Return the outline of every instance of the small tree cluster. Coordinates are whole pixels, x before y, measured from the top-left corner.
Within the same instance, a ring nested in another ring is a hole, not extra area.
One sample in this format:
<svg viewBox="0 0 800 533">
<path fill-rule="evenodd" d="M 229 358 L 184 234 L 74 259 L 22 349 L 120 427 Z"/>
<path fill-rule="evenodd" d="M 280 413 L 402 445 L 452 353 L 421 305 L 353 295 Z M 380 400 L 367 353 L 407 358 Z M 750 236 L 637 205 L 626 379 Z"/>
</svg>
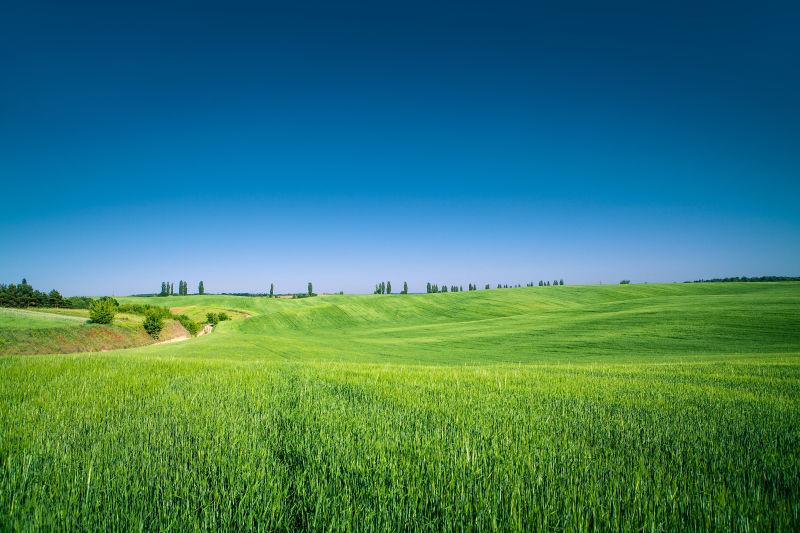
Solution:
<svg viewBox="0 0 800 533">
<path fill-rule="evenodd" d="M 161 286 L 161 290 L 159 294 L 159 296 L 166 297 L 174 294 L 174 284 L 170 282 L 162 282 Z"/>
<path fill-rule="evenodd" d="M 70 303 L 70 299 L 64 299 L 60 293 L 56 290 L 52 290 L 48 293 L 36 290 L 23 278 L 22 282 L 18 285 L 12 284 L 6 285 L 0 284 L 0 307 L 13 307 L 17 308 L 34 307 L 54 307 L 58 308 L 73 307 Z"/>
<path fill-rule="evenodd" d="M 621 285 L 626 285 L 631 283 L 630 280 L 626 279 L 622 280 L 620 282 Z"/>
</svg>

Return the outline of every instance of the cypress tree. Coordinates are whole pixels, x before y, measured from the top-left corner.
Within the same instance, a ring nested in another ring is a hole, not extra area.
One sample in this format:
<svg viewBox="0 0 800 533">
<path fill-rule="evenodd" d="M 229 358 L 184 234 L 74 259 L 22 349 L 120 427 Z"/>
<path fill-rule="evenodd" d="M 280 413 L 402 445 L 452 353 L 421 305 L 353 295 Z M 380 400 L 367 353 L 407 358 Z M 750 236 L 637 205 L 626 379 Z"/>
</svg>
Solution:
<svg viewBox="0 0 800 533">
<path fill-rule="evenodd" d="M 198 289 L 198 294 L 203 295 L 204 293 L 204 283 L 202 280 L 199 282 Z"/>
<path fill-rule="evenodd" d="M 392 282 L 388 281 L 386 283 L 386 292 L 387 294 L 391 294 L 392 289 L 391 287 L 391 283 Z"/>
<path fill-rule="evenodd" d="M 407 282 L 404 281 L 403 286 L 402 294 L 408 294 L 408 287 Z"/>
<path fill-rule="evenodd" d="M 308 282 L 308 296 L 312 296 L 313 292 L 313 286 L 311 282 Z"/>
<path fill-rule="evenodd" d="M 270 286 L 269 297 L 272 298 L 274 297 L 274 283 L 271 283 Z"/>
<path fill-rule="evenodd" d="M 431 283 L 429 282 L 427 282 L 426 287 L 426 293 L 431 293 Z"/>
</svg>

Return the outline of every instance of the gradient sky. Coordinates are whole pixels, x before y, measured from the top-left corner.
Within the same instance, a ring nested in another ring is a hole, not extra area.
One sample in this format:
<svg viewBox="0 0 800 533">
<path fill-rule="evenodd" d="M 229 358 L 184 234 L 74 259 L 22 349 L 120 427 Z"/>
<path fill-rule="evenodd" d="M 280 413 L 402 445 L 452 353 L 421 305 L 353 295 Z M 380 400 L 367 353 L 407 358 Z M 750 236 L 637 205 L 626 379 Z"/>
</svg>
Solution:
<svg viewBox="0 0 800 533">
<path fill-rule="evenodd" d="M 157 291 L 162 280 L 204 280 L 208 291 L 265 291 L 273 281 L 279 291 L 302 291 L 310 279 L 318 291 L 369 292 L 380 279 L 423 291 L 426 280 L 448 284 L 521 283 L 562 277 L 569 283 L 669 281 L 736 275 L 800 275 L 800 3 L 744 2 L 455 2 L 100 2 L 29 1 L 0 3 L 0 282 L 15 282 L 24 276 L 37 288 L 72 294 L 122 294 Z"/>
</svg>

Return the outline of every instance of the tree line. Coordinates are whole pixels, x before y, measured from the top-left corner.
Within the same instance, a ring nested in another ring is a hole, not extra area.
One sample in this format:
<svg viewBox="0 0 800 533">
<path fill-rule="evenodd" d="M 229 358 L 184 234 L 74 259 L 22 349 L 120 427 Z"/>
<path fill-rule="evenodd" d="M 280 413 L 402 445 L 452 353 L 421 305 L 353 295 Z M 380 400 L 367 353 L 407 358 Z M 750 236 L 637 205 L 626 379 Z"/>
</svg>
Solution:
<svg viewBox="0 0 800 533">
<path fill-rule="evenodd" d="M 20 284 L 0 284 L 0 307 L 24 308 L 33 307 L 72 308 L 82 303 L 83 298 L 64 298 L 55 288 L 48 293 L 34 289 L 24 277 Z"/>
<path fill-rule="evenodd" d="M 694 280 L 693 283 L 720 282 L 768 282 L 791 281 L 800 281 L 800 276 L 769 276 L 751 277 L 743 276 L 741 277 L 730 277 L 722 278 L 704 279 Z"/>
<path fill-rule="evenodd" d="M 174 283 L 166 281 L 161 283 L 161 289 L 157 296 L 164 297 L 174 295 Z M 179 280 L 178 295 L 189 295 L 188 282 L 183 280 Z M 198 285 L 197 292 L 196 294 L 201 295 L 205 294 L 204 282 L 201 280 Z"/>
</svg>

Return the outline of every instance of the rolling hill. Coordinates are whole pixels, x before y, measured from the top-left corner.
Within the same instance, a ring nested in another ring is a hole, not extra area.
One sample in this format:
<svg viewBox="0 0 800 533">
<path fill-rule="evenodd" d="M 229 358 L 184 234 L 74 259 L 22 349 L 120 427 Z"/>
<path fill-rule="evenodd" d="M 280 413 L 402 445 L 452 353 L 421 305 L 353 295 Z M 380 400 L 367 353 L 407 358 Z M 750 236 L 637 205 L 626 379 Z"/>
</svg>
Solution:
<svg viewBox="0 0 800 533">
<path fill-rule="evenodd" d="M 528 288 L 425 295 L 330 296 L 295 300 L 218 296 L 183 296 L 158 299 L 163 306 L 241 310 L 241 319 L 221 323 L 212 334 L 178 344 L 155 345 L 107 353 L 0 357 L 0 529 L 59 529 L 480 530 L 798 530 L 800 518 L 800 284 L 791 283 L 695 284 Z"/>
</svg>

